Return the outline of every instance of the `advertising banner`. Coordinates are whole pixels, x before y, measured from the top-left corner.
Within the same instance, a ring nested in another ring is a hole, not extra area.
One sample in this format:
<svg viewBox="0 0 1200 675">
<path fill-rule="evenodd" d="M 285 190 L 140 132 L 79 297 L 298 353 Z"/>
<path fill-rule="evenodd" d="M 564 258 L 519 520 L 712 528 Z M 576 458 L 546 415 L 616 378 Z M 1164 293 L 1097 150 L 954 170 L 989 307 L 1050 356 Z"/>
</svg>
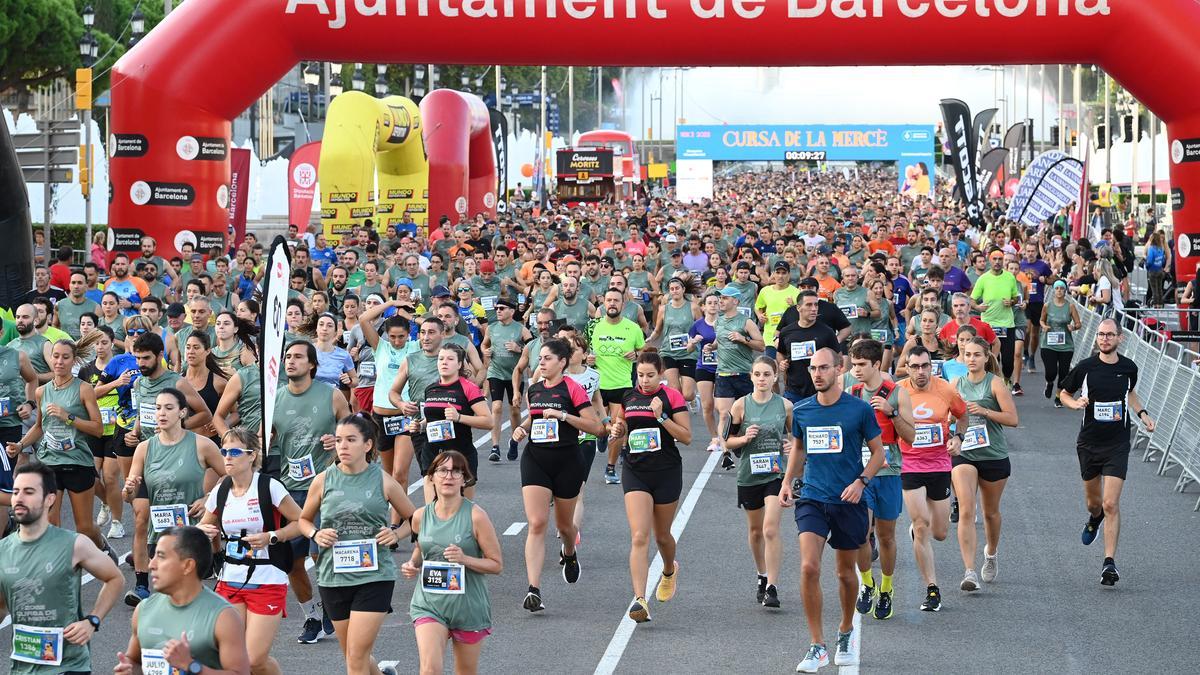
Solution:
<svg viewBox="0 0 1200 675">
<path fill-rule="evenodd" d="M 245 236 L 248 200 L 249 195 L 248 188 L 250 169 L 251 153 L 249 149 L 235 148 L 230 151 L 231 178 L 229 187 L 228 208 L 228 225 L 233 228 L 232 240 L 235 246 L 240 245 Z"/>
<path fill-rule="evenodd" d="M 488 108 L 490 124 L 495 149 L 498 177 L 497 195 L 499 195 L 496 206 L 497 212 L 502 213 L 507 210 L 508 180 L 508 149 L 507 145 L 508 127 L 507 118 L 498 110 L 494 108 Z"/>
<path fill-rule="evenodd" d="M 713 160 L 676 160 L 676 195 L 681 202 L 690 203 L 697 203 L 707 199 L 712 199 L 714 191 L 713 180 Z"/>
<path fill-rule="evenodd" d="M 990 150 L 979 160 L 978 175 L 979 186 L 981 194 L 989 194 L 998 176 L 1003 172 L 1003 168 L 1009 155 L 1009 150 L 1003 147 Z"/>
<path fill-rule="evenodd" d="M 969 108 L 963 101 L 955 99 L 942 99 L 941 106 L 950 159 L 954 168 L 959 190 L 959 197 L 966 207 L 969 221 L 978 228 L 983 226 L 983 201 L 980 193 L 978 177 L 976 170 L 976 157 L 977 139 L 972 136 L 973 130 Z"/>
<path fill-rule="evenodd" d="M 612 149 L 565 149 L 557 151 L 556 176 L 557 180 L 586 184 L 598 179 L 614 177 L 614 157 Z"/>
<path fill-rule="evenodd" d="M 1007 214 L 1009 219 L 1030 226 L 1035 226 L 1052 217 L 1061 208 L 1077 198 L 1083 181 L 1083 163 L 1054 149 L 1038 156 L 1029 167 L 1012 200 Z"/>
<path fill-rule="evenodd" d="M 262 433 L 264 449 L 270 447 L 274 405 L 279 385 L 279 376 L 283 361 L 286 306 L 290 273 L 290 250 L 283 236 L 276 236 L 271 245 L 268 256 L 269 266 L 263 281 L 263 324 L 260 336 L 260 376 L 263 426 Z"/>
<path fill-rule="evenodd" d="M 310 219 L 318 178 L 318 171 L 321 142 L 315 141 L 306 144 L 295 150 L 290 158 L 288 172 L 289 190 L 288 223 L 299 226 L 301 234 L 305 231 Z"/>
</svg>

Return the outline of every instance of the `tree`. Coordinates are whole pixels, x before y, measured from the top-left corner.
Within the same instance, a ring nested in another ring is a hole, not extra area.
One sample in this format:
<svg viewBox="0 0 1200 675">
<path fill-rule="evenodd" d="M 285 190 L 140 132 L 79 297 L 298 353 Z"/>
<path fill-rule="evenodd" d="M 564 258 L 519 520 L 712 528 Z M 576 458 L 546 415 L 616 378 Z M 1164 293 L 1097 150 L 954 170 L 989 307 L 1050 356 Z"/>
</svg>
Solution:
<svg viewBox="0 0 1200 675">
<path fill-rule="evenodd" d="M 83 34 L 83 22 L 72 0 L 0 0 L 0 93 L 21 92 L 65 76 L 75 68 L 79 62 L 78 42 Z"/>
</svg>

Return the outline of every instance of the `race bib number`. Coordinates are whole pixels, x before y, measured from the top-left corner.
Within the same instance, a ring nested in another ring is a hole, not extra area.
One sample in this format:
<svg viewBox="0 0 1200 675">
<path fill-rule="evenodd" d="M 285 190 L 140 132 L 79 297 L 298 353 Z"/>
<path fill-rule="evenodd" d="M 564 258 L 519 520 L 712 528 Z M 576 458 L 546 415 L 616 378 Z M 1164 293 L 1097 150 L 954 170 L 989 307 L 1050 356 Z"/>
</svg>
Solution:
<svg viewBox="0 0 1200 675">
<path fill-rule="evenodd" d="M 1066 331 L 1051 331 L 1046 333 L 1046 342 L 1048 346 L 1064 346 L 1066 343 Z"/>
<path fill-rule="evenodd" d="M 346 330 L 342 332 L 342 339 L 344 343 L 349 344 L 351 339 L 352 334 L 352 330 Z"/>
<path fill-rule="evenodd" d="M 700 364 L 706 366 L 711 366 L 715 367 L 717 364 L 717 356 L 715 350 L 711 351 L 701 351 Z"/>
<path fill-rule="evenodd" d="M 628 442 L 629 452 L 632 454 L 638 454 L 650 452 L 656 452 L 662 448 L 661 430 L 657 428 L 650 429 L 640 429 L 629 431 Z"/>
<path fill-rule="evenodd" d="M 480 304 L 485 311 L 494 311 L 496 306 L 497 296 L 484 296 L 479 298 Z"/>
<path fill-rule="evenodd" d="M 750 466 L 752 474 L 757 475 L 780 473 L 784 471 L 781 452 L 766 452 L 764 453 L 755 453 L 750 455 Z"/>
<path fill-rule="evenodd" d="M 47 449 L 53 452 L 69 452 L 75 448 L 75 442 L 73 438 L 57 438 L 48 434 L 45 437 L 45 440 Z"/>
<path fill-rule="evenodd" d="M 403 416 L 383 417 L 383 424 L 386 435 L 391 436 L 401 435 L 407 431 L 407 426 L 412 419 L 411 417 Z"/>
<path fill-rule="evenodd" d="M 226 558 L 238 560 L 248 558 L 249 546 L 238 539 L 226 541 L 224 553 Z"/>
<path fill-rule="evenodd" d="M 629 291 L 632 297 L 638 300 L 642 299 L 645 292 L 645 289 L 635 287 L 631 287 Z"/>
<path fill-rule="evenodd" d="M 816 348 L 813 340 L 798 342 L 792 342 L 790 349 L 790 359 L 795 361 L 809 359 L 815 354 Z"/>
<path fill-rule="evenodd" d="M 863 466 L 865 467 L 869 462 L 871 457 L 871 451 L 868 445 L 864 444 L 861 449 Z M 886 444 L 883 452 L 884 462 L 881 468 L 886 468 L 890 465 L 887 459 L 887 448 Z"/>
<path fill-rule="evenodd" d="M 100 408 L 101 420 L 102 424 L 106 425 L 115 424 L 117 416 L 117 410 L 112 408 Z"/>
<path fill-rule="evenodd" d="M 151 506 L 151 524 L 155 532 L 160 532 L 173 527 L 183 527 L 188 525 L 188 506 L 183 504 L 172 504 Z"/>
<path fill-rule="evenodd" d="M 738 313 L 747 318 L 752 318 L 752 312 L 751 308 L 743 306 L 738 306 L 736 309 Z M 774 322 L 778 324 L 778 319 Z"/>
<path fill-rule="evenodd" d="M 154 403 L 143 403 L 138 406 L 139 417 L 138 418 L 142 427 L 157 428 L 156 407 Z"/>
<path fill-rule="evenodd" d="M 993 327 L 993 331 L 997 338 L 1003 338 L 1007 337 L 1008 331 L 1008 327 Z"/>
<path fill-rule="evenodd" d="M 677 334 L 668 336 L 668 345 L 671 350 L 680 351 L 686 349 L 688 338 L 688 334 Z"/>
<path fill-rule="evenodd" d="M 841 452 L 843 448 L 842 428 L 838 426 L 815 426 L 805 428 L 806 451 L 810 454 L 836 454 Z"/>
<path fill-rule="evenodd" d="M 440 594 L 451 594 L 460 595 L 465 593 L 465 567 L 461 564 L 439 561 L 427 561 L 423 561 L 421 578 L 422 590 L 427 593 Z"/>
<path fill-rule="evenodd" d="M 943 428 L 941 424 L 915 424 L 915 433 L 912 447 L 917 448 L 927 448 L 940 446 L 944 444 Z"/>
<path fill-rule="evenodd" d="M 428 442 L 443 442 L 453 440 L 456 438 L 454 422 L 447 420 L 441 420 L 437 421 L 431 421 L 427 424 L 426 433 Z"/>
<path fill-rule="evenodd" d="M 374 378 L 376 375 L 376 363 L 373 361 L 367 361 L 360 364 L 358 368 L 360 378 Z"/>
<path fill-rule="evenodd" d="M 530 433 L 530 440 L 535 443 L 553 443 L 559 441 L 559 420 L 543 418 L 539 419 L 533 421 Z"/>
<path fill-rule="evenodd" d="M 931 363 L 932 371 L 932 375 L 935 377 L 943 377 L 944 373 L 944 360 L 933 360 Z"/>
<path fill-rule="evenodd" d="M 1118 401 L 1116 402 L 1100 402 L 1094 403 L 1093 414 L 1094 420 L 1098 422 L 1118 422 L 1124 420 L 1123 402 Z"/>
<path fill-rule="evenodd" d="M 63 628 L 53 627 L 41 627 L 13 624 L 13 636 L 11 658 L 16 661 L 41 665 L 54 666 L 60 665 L 62 661 L 63 635 Z"/>
<path fill-rule="evenodd" d="M 961 448 L 963 450 L 973 450 L 990 446 L 990 439 L 987 427 L 985 424 L 969 426 L 964 433 Z"/>
<path fill-rule="evenodd" d="M 873 340 L 883 343 L 886 343 L 889 335 L 889 332 L 885 329 L 872 329 L 870 333 Z"/>
<path fill-rule="evenodd" d="M 173 667 L 166 660 L 162 649 L 147 649 L 143 648 L 141 651 L 141 669 L 144 675 L 184 675 L 184 671 Z"/>
<path fill-rule="evenodd" d="M 358 540 L 340 541 L 335 544 L 332 551 L 334 567 L 334 573 L 346 573 L 378 571 L 377 542 L 373 539 Z"/>
<path fill-rule="evenodd" d="M 12 414 L 11 403 L 9 397 L 2 397 L 0 400 L 0 416 L 8 416 Z"/>
<path fill-rule="evenodd" d="M 842 306 L 839 306 L 839 308 L 847 319 L 857 319 L 859 316 L 859 307 L 856 305 L 846 305 Z"/>
<path fill-rule="evenodd" d="M 315 475 L 315 467 L 310 453 L 300 458 L 294 459 L 288 457 L 288 475 L 292 480 L 299 481 L 306 481 L 312 479 Z"/>
</svg>

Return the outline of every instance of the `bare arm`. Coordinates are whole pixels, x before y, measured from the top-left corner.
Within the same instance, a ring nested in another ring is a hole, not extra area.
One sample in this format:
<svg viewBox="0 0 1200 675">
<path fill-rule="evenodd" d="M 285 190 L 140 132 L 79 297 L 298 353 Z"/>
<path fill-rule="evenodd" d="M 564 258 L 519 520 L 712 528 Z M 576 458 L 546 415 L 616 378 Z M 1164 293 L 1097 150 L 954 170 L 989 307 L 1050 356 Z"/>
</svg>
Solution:
<svg viewBox="0 0 1200 675">
<path fill-rule="evenodd" d="M 235 372 L 229 380 L 214 412 L 211 422 L 219 437 L 224 437 L 230 428 L 225 419 L 236 410 L 236 404 L 241 392 L 242 386 L 240 373 Z"/>
<path fill-rule="evenodd" d="M 464 557 L 462 564 L 478 573 L 500 575 L 503 570 L 503 563 L 502 552 L 495 529 L 489 517 L 482 508 L 475 506 L 472 510 L 472 517 L 473 533 L 480 548 L 481 557 Z"/>
<path fill-rule="evenodd" d="M 185 427 L 190 430 L 203 429 L 212 419 L 212 413 L 193 385 L 184 378 L 180 378 L 175 385 L 185 397 L 188 407 L 192 412 L 185 421 Z"/>
</svg>

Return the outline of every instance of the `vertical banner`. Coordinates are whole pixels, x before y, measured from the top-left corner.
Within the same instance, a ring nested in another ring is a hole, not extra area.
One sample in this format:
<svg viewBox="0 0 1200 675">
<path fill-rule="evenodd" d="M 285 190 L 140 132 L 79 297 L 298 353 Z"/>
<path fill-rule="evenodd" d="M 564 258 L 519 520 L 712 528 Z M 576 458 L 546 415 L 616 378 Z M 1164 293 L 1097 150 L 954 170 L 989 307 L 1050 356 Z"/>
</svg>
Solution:
<svg viewBox="0 0 1200 675">
<path fill-rule="evenodd" d="M 500 111 L 494 108 L 489 108 L 490 125 L 494 144 L 497 164 L 498 178 L 497 192 L 499 196 L 496 207 L 497 213 L 503 213 L 507 211 L 508 186 L 507 165 L 508 167 L 507 139 L 508 131 L 506 118 Z"/>
<path fill-rule="evenodd" d="M 1086 135 L 1080 134 L 1079 143 L 1084 149 L 1083 167 L 1077 194 L 1074 200 L 1075 209 L 1072 215 L 1072 225 L 1073 239 L 1078 239 L 1084 237 L 1084 226 L 1088 205 L 1090 157 L 1090 142 Z"/>
<path fill-rule="evenodd" d="M 1041 154 L 1032 162 L 1020 183 L 1010 203 L 1007 215 L 1009 220 L 1033 227 L 1039 226 L 1042 222 L 1051 219 L 1057 211 L 1077 197 L 1082 189 L 1084 170 L 1083 164 L 1059 151 L 1054 150 Z"/>
<path fill-rule="evenodd" d="M 234 230 L 232 246 L 239 246 L 245 237 L 247 212 L 249 193 L 248 182 L 250 178 L 250 167 L 251 153 L 249 149 L 235 148 L 230 151 L 231 179 L 229 191 L 228 212 L 229 216 L 228 223 Z"/>
<path fill-rule="evenodd" d="M 318 178 L 318 170 L 321 142 L 315 141 L 304 145 L 294 151 L 289 161 L 288 174 L 289 195 L 288 208 L 288 223 L 297 225 L 302 233 L 306 232 L 311 216 L 312 207 Z"/>
<path fill-rule="evenodd" d="M 1009 154 L 1009 149 L 1000 146 L 989 151 L 979 159 L 978 175 L 979 187 L 981 194 L 990 194 L 994 185 L 994 182 L 1001 173 Z"/>
<path fill-rule="evenodd" d="M 983 227 L 983 202 L 980 192 L 976 168 L 976 157 L 977 139 L 972 136 L 973 130 L 969 107 L 963 101 L 955 99 L 942 99 L 941 105 L 947 142 L 959 189 L 959 195 L 966 207 L 969 221 L 976 227 Z M 989 114 L 985 121 L 990 121 Z M 988 110 L 980 115 L 985 116 Z"/>
<path fill-rule="evenodd" d="M 269 267 L 263 281 L 262 329 L 260 336 L 260 378 L 263 428 L 262 433 L 264 453 L 269 448 L 276 394 L 278 390 L 284 350 L 285 317 L 290 269 L 290 250 L 283 236 L 276 236 L 271 245 L 268 257 Z"/>
<path fill-rule="evenodd" d="M 977 157 L 981 157 L 985 152 L 993 147 L 990 143 L 990 135 L 989 128 L 998 110 L 994 108 L 984 110 L 977 114 L 971 126 L 975 145 L 974 147 Z M 969 118 L 969 107 L 967 114 Z"/>
</svg>

